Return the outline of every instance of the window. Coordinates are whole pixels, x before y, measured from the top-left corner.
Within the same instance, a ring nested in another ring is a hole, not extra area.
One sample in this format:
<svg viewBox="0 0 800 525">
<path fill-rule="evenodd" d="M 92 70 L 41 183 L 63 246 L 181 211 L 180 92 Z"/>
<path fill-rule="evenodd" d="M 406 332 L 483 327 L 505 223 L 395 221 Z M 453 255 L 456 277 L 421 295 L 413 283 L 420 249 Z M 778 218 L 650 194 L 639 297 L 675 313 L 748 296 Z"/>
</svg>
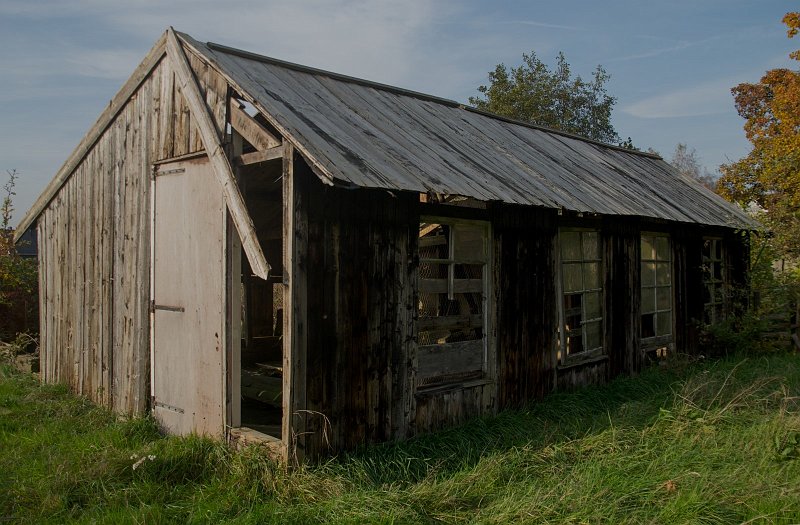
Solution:
<svg viewBox="0 0 800 525">
<path fill-rule="evenodd" d="M 672 261 L 670 242 L 669 237 L 665 235 L 644 233 L 641 237 L 641 334 L 642 339 L 660 338 L 667 338 L 672 335 Z"/>
<path fill-rule="evenodd" d="M 723 253 L 722 240 L 715 238 L 706 238 L 703 243 L 702 256 L 704 307 L 704 323 L 709 324 L 715 324 L 723 320 L 725 316 L 726 278 L 723 262 Z"/>
<path fill-rule="evenodd" d="M 561 291 L 563 295 L 559 358 L 562 363 L 574 356 L 592 357 L 603 353 L 603 290 L 601 282 L 602 264 L 599 235 L 597 231 L 575 231 L 559 231 L 561 283 Z"/>
<path fill-rule="evenodd" d="M 484 377 L 486 358 L 486 315 L 488 244 L 488 223 L 473 221 L 454 221 L 441 218 L 423 219 L 419 231 L 419 261 L 418 349 L 417 386 L 421 387 L 445 384 Z"/>
</svg>

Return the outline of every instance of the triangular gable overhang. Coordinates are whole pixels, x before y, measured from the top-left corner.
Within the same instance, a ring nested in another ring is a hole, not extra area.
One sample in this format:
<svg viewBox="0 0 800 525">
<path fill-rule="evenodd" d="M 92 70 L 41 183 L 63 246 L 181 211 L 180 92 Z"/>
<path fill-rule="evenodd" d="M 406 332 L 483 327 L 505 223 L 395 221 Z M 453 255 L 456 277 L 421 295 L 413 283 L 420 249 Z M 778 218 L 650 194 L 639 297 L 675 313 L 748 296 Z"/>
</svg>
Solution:
<svg viewBox="0 0 800 525">
<path fill-rule="evenodd" d="M 177 35 L 186 47 L 223 77 L 226 81 L 243 99 L 254 107 L 267 121 L 274 128 L 279 132 L 285 142 L 291 144 L 293 148 L 301 154 L 312 170 L 322 182 L 328 185 L 341 184 L 351 186 L 344 181 L 338 181 L 330 170 L 325 167 L 301 142 L 295 139 L 292 135 L 278 120 L 271 116 L 267 108 L 232 75 L 213 60 L 213 56 L 209 56 L 209 53 L 213 54 L 213 50 L 206 46 L 202 49 L 200 43 L 185 33 L 177 32 Z"/>
<path fill-rule="evenodd" d="M 263 279 L 267 278 L 270 268 L 256 235 L 254 224 L 248 212 L 220 138 L 222 134 L 217 128 L 183 49 L 187 44 L 178 37 L 173 29 L 169 28 L 155 44 L 94 124 L 21 220 L 15 231 L 15 243 L 29 229 L 66 183 L 103 134 L 113 122 L 142 84 L 163 59 L 168 60 L 196 123 L 205 151 L 210 160 L 247 258 L 254 273 Z M 204 58 L 202 54 L 194 50 L 195 55 Z"/>
</svg>

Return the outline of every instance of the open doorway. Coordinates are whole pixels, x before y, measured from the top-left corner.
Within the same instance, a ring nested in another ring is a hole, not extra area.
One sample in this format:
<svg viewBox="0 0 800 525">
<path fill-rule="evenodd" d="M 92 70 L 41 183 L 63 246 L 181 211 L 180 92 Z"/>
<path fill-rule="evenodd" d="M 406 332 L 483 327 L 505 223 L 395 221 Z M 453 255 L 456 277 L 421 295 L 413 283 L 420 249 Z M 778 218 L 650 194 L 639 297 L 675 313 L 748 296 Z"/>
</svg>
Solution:
<svg viewBox="0 0 800 525">
<path fill-rule="evenodd" d="M 241 335 L 238 356 L 239 362 L 232 367 L 231 373 L 239 375 L 239 397 L 231 400 L 238 405 L 239 425 L 280 441 L 282 435 L 283 351 L 283 262 L 282 245 L 283 223 L 281 162 L 278 160 L 240 168 L 240 182 L 244 198 L 261 246 L 271 269 L 267 281 L 255 276 L 245 256 L 241 255 Z"/>
</svg>

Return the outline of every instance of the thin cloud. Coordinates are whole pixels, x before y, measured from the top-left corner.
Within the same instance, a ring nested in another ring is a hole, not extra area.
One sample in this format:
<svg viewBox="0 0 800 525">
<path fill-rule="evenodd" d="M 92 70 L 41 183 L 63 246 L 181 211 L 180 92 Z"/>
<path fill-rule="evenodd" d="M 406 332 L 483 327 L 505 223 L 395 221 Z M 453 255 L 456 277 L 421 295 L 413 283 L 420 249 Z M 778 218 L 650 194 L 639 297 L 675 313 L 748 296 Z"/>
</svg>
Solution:
<svg viewBox="0 0 800 525">
<path fill-rule="evenodd" d="M 725 79 L 701 84 L 649 97 L 621 108 L 623 112 L 635 117 L 652 119 L 656 118 L 693 117 L 729 113 L 731 109 L 730 88 L 736 82 L 730 79 Z"/>
<path fill-rule="evenodd" d="M 560 29 L 574 31 L 580 30 L 581 28 L 574 26 L 555 24 L 535 21 L 529 20 L 517 20 L 513 21 L 509 21 L 499 22 L 502 24 L 514 24 L 556 29 Z"/>
<path fill-rule="evenodd" d="M 695 41 L 679 41 L 673 45 L 639 53 L 612 58 L 605 61 L 609 63 L 628 61 L 654 57 L 673 52 L 680 51 L 708 43 L 714 41 L 719 40 L 720 36 L 715 36 Z"/>
</svg>

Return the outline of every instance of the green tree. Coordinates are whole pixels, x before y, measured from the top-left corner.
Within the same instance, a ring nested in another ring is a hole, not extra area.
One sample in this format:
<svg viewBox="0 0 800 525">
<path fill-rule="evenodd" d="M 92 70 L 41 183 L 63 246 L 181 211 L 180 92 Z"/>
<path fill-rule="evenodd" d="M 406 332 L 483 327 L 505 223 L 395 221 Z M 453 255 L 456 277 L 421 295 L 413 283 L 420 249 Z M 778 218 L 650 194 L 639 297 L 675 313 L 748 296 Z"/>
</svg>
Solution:
<svg viewBox="0 0 800 525">
<path fill-rule="evenodd" d="M 735 162 L 721 166 L 722 177 L 718 180 L 718 192 L 726 198 L 745 206 L 756 204 L 764 210 L 760 218 L 773 233 L 774 248 L 778 253 L 795 260 L 800 258 L 800 168 L 800 70 L 780 68 L 767 71 L 758 84 L 742 83 L 732 89 L 738 114 L 746 120 L 743 128 L 753 148 L 747 156 Z M 784 16 L 783 21 L 788 27 L 788 38 L 794 37 L 800 28 L 800 13 L 792 12 Z M 790 58 L 800 61 L 800 50 L 790 53 Z"/>
<path fill-rule="evenodd" d="M 575 134 L 606 143 L 618 143 L 620 139 L 611 122 L 611 111 L 617 99 L 607 94 L 606 85 L 611 76 L 598 64 L 589 82 L 578 76 L 573 77 L 570 67 L 563 53 L 558 54 L 556 67 L 552 70 L 532 52 L 523 56 L 523 64 L 508 69 L 505 64 L 499 64 L 489 74 L 490 84 L 478 87 L 479 96 L 469 98 L 470 103 L 479 109 L 511 118 Z"/>
</svg>

